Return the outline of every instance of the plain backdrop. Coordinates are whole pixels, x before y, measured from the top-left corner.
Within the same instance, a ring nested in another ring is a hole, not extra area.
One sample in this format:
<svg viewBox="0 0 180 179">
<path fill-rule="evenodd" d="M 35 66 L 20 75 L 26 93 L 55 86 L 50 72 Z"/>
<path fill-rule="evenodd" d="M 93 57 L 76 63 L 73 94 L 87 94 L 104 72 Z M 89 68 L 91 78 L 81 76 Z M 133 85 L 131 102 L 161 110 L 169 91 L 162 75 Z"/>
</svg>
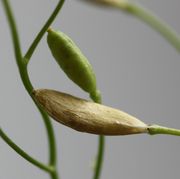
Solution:
<svg viewBox="0 0 180 179">
<path fill-rule="evenodd" d="M 180 107 L 180 57 L 178 52 L 157 33 L 145 24 L 133 17 L 116 10 L 99 8 L 78 0 L 66 0 L 64 7 L 52 27 L 68 34 L 76 43 L 87 57 L 92 65 L 97 76 L 98 86 L 102 93 L 104 104 L 123 110 L 137 117 L 146 123 L 154 123 L 176 128 L 180 128 L 180 119 L 179 115 Z M 0 7 L 0 120 L 0 126 L 15 142 L 31 155 L 46 163 L 48 159 L 48 150 L 45 127 L 42 120 L 36 108 L 22 85 L 14 57 L 9 29 L 1 2 Z M 136 135 L 132 136 L 122 136 L 106 137 L 105 157 L 101 179 L 172 179 L 180 177 L 180 138 L 173 136 L 164 136 Z M 52 120 L 54 126 L 58 149 L 58 169 L 62 179 L 92 179 L 92 165 L 97 149 L 97 136 L 78 132 L 68 128 Z M 29 72 L 30 78 L 35 88 L 50 88 L 69 93 L 76 96 L 88 99 L 88 94 L 84 92 L 67 78 L 52 57 L 47 45 L 45 35 L 33 56 L 29 65 Z M 17 23 L 24 54 L 35 36 L 51 13 L 57 3 L 57 0 L 10 0 L 12 5 Z M 4 141 L 0 139 L 0 179 L 48 179 L 49 175 L 29 163 L 14 152 Z M 180 0 L 138 0 L 141 4 L 153 11 L 171 26 L 180 34 L 179 12 Z"/>
</svg>

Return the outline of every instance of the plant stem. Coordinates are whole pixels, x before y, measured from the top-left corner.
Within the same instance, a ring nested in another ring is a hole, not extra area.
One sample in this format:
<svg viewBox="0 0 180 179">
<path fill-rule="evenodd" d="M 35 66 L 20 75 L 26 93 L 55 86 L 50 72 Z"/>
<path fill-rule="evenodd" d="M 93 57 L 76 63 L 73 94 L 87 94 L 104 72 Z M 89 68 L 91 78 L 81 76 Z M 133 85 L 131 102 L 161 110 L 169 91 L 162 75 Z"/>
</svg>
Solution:
<svg viewBox="0 0 180 179">
<path fill-rule="evenodd" d="M 105 137 L 103 136 L 99 136 L 98 147 L 97 161 L 96 162 L 95 170 L 93 179 L 99 179 L 100 177 L 101 172 L 102 168 L 103 161 L 104 155 L 105 141 Z"/>
<path fill-rule="evenodd" d="M 173 29 L 160 19 L 156 16 L 154 15 L 148 10 L 144 8 L 139 5 L 134 4 L 129 2 L 129 5 L 127 7 L 127 12 L 128 12 L 136 16 L 143 21 L 153 28 L 155 30 L 161 34 L 177 51 L 180 52 L 180 37 Z"/>
<path fill-rule="evenodd" d="M 105 137 L 103 136 L 99 136 L 98 143 L 98 150 L 96 162 L 94 173 L 93 179 L 99 179 L 100 177 L 101 172 L 103 163 L 104 156 L 105 142 Z M 91 99 L 95 102 L 99 103 L 103 103 L 101 101 L 101 95 L 99 91 L 97 91 L 96 90 L 95 95 L 90 95 Z"/>
<path fill-rule="evenodd" d="M 50 173 L 52 179 L 58 179 L 59 177 L 56 169 L 52 172 L 51 171 L 51 175 Z"/>
<path fill-rule="evenodd" d="M 0 129 L 0 135 L 5 142 L 20 155 L 25 159 L 29 161 L 31 163 L 43 170 L 48 172 L 52 172 L 53 170 L 51 166 L 47 166 L 44 164 L 40 162 L 33 158 L 24 151 L 18 146 L 5 134 L 1 128 Z"/>
<path fill-rule="evenodd" d="M 143 7 L 128 0 L 104 0 L 101 1 L 96 1 L 95 2 L 99 2 L 99 4 L 104 5 L 106 5 L 110 7 L 114 7 L 124 11 L 130 14 L 135 16 L 150 26 L 155 30 L 161 34 L 179 53 L 180 51 L 180 36 L 168 25 L 164 22 L 160 18 L 156 16 L 151 12 Z M 88 1 L 91 2 L 90 0 Z"/>
<path fill-rule="evenodd" d="M 139 5 L 133 3 L 128 1 L 129 0 L 120 0 L 116 2 L 111 4 L 111 5 L 116 7 L 120 9 L 137 17 L 150 26 L 155 30 L 161 34 L 179 53 L 180 51 L 180 36 L 169 26 L 158 17 L 153 14 L 153 13 Z"/>
<path fill-rule="evenodd" d="M 5 11 L 9 24 L 11 32 L 14 48 L 14 49 L 16 60 L 17 65 L 20 73 L 21 79 L 28 93 L 31 97 L 32 99 L 35 103 L 44 121 L 44 122 L 47 132 L 49 144 L 49 158 L 50 156 L 49 162 L 49 166 L 52 166 L 54 169 L 51 171 L 49 171 L 52 179 L 58 179 L 58 175 L 56 169 L 56 145 L 54 133 L 52 125 L 48 115 L 41 109 L 33 98 L 32 93 L 33 87 L 30 81 L 27 69 L 27 65 L 29 60 L 26 62 L 22 56 L 22 54 L 18 34 L 14 17 L 8 0 L 2 0 L 2 1 Z M 64 2 L 64 0 L 60 0 L 58 4 L 51 16 L 34 41 L 31 46 L 28 52 L 26 57 L 30 58 L 45 32 L 49 26 L 53 21 L 60 10 Z M 20 154 L 22 153 L 22 151 L 18 146 L 13 143 L 16 148 L 16 152 Z M 25 158 L 28 156 L 31 157 L 28 155 L 24 155 L 23 157 L 27 160 L 29 161 L 29 158 Z"/>
<path fill-rule="evenodd" d="M 60 0 L 57 5 L 53 12 L 45 24 L 37 35 L 36 37 L 30 46 L 24 57 L 24 59 L 28 60 L 26 62 L 27 64 L 30 59 L 33 53 L 40 41 L 47 30 L 57 16 L 61 9 L 65 1 L 66 0 Z"/>
<path fill-rule="evenodd" d="M 153 135 L 158 134 L 164 134 L 173 135 L 180 136 L 180 130 L 171 128 L 169 128 L 157 125 L 150 125 L 149 127 L 148 125 L 148 130 L 149 134 Z"/>
</svg>

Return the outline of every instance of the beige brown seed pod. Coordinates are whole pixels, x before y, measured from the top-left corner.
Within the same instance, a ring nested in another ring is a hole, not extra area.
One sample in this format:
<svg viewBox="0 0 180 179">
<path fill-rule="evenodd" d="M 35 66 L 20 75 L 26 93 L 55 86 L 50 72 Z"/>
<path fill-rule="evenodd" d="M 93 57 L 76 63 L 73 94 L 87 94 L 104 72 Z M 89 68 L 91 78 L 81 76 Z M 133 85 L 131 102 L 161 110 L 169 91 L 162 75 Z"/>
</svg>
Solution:
<svg viewBox="0 0 180 179">
<path fill-rule="evenodd" d="M 93 4 L 93 3 L 97 5 L 100 5 L 110 7 L 119 7 L 123 9 L 126 9 L 129 3 L 128 4 L 128 0 L 84 0 L 86 1 L 82 0 L 85 2 L 88 2 Z"/>
<path fill-rule="evenodd" d="M 52 118 L 61 123 L 78 131 L 84 132 L 101 135 L 124 135 L 142 133 L 147 133 L 147 125 L 141 121 L 134 117 L 126 113 L 116 109 L 99 104 L 82 99 L 72 96 L 68 94 L 52 90 L 46 89 L 39 89 L 33 91 L 33 95 L 36 100 Z"/>
</svg>

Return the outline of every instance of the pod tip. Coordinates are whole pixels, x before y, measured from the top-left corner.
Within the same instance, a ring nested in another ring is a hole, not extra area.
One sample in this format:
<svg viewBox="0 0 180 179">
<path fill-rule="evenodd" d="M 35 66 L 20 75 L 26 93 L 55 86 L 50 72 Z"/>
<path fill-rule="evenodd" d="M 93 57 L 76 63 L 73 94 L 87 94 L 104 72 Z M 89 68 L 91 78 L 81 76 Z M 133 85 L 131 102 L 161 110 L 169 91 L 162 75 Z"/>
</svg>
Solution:
<svg viewBox="0 0 180 179">
<path fill-rule="evenodd" d="M 52 27 L 49 27 L 47 30 L 48 33 L 53 31 Z"/>
</svg>

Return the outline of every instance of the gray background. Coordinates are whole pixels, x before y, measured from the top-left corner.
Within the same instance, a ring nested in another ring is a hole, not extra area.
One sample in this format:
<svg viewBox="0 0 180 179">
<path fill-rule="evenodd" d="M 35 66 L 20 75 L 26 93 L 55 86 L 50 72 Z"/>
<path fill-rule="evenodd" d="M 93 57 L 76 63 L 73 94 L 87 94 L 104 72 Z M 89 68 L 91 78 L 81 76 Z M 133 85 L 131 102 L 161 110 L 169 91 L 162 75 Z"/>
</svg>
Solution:
<svg viewBox="0 0 180 179">
<path fill-rule="evenodd" d="M 77 0 L 67 0 L 62 11 L 53 25 L 54 28 L 59 29 L 65 32 L 77 43 L 92 64 L 97 75 L 98 87 L 102 91 L 103 103 L 110 106 L 121 109 L 137 117 L 147 123 L 156 123 L 171 127 L 180 128 L 180 120 L 179 116 L 180 102 L 180 97 L 179 93 L 180 89 L 180 63 L 179 54 L 158 34 L 135 18 L 114 10 L 99 8 L 81 2 Z M 5 16 L 3 11 L 2 4 L 0 4 L 0 100 L 0 125 L 13 140 L 25 150 L 33 156 L 44 162 L 48 160 L 48 150 L 45 130 L 40 116 L 23 87 L 20 79 L 13 54 L 11 40 Z M 140 179 L 161 179 L 178 178 L 180 175 L 180 138 L 171 136 L 159 136 L 136 135 L 132 136 L 126 136 L 106 137 L 106 153 L 102 175 L 101 179 L 129 179 L 133 178 Z M 97 149 L 97 136 L 77 132 L 61 125 L 53 121 L 58 145 L 58 167 L 62 179 L 92 179 L 92 173 L 91 164 L 96 153 Z M 84 98 L 88 98 L 88 95 L 70 81 L 59 68 L 53 59 L 47 46 L 45 36 L 33 56 L 29 66 L 29 72 L 31 80 L 36 88 L 51 88 L 66 92 Z M 21 38 L 23 52 L 25 52 L 31 42 L 55 6 L 57 2 L 56 0 L 24 0 L 11 0 L 15 14 Z M 0 179 L 18 179 L 22 178 L 31 179 L 48 179 L 49 176 L 23 159 L 13 151 L 0 139 Z M 171 1 L 167 0 L 139 0 L 139 2 L 156 13 L 170 25 L 180 34 L 180 25 L 179 21 L 180 13 L 179 9 L 180 5 L 180 0 L 175 0 Z"/>
</svg>

